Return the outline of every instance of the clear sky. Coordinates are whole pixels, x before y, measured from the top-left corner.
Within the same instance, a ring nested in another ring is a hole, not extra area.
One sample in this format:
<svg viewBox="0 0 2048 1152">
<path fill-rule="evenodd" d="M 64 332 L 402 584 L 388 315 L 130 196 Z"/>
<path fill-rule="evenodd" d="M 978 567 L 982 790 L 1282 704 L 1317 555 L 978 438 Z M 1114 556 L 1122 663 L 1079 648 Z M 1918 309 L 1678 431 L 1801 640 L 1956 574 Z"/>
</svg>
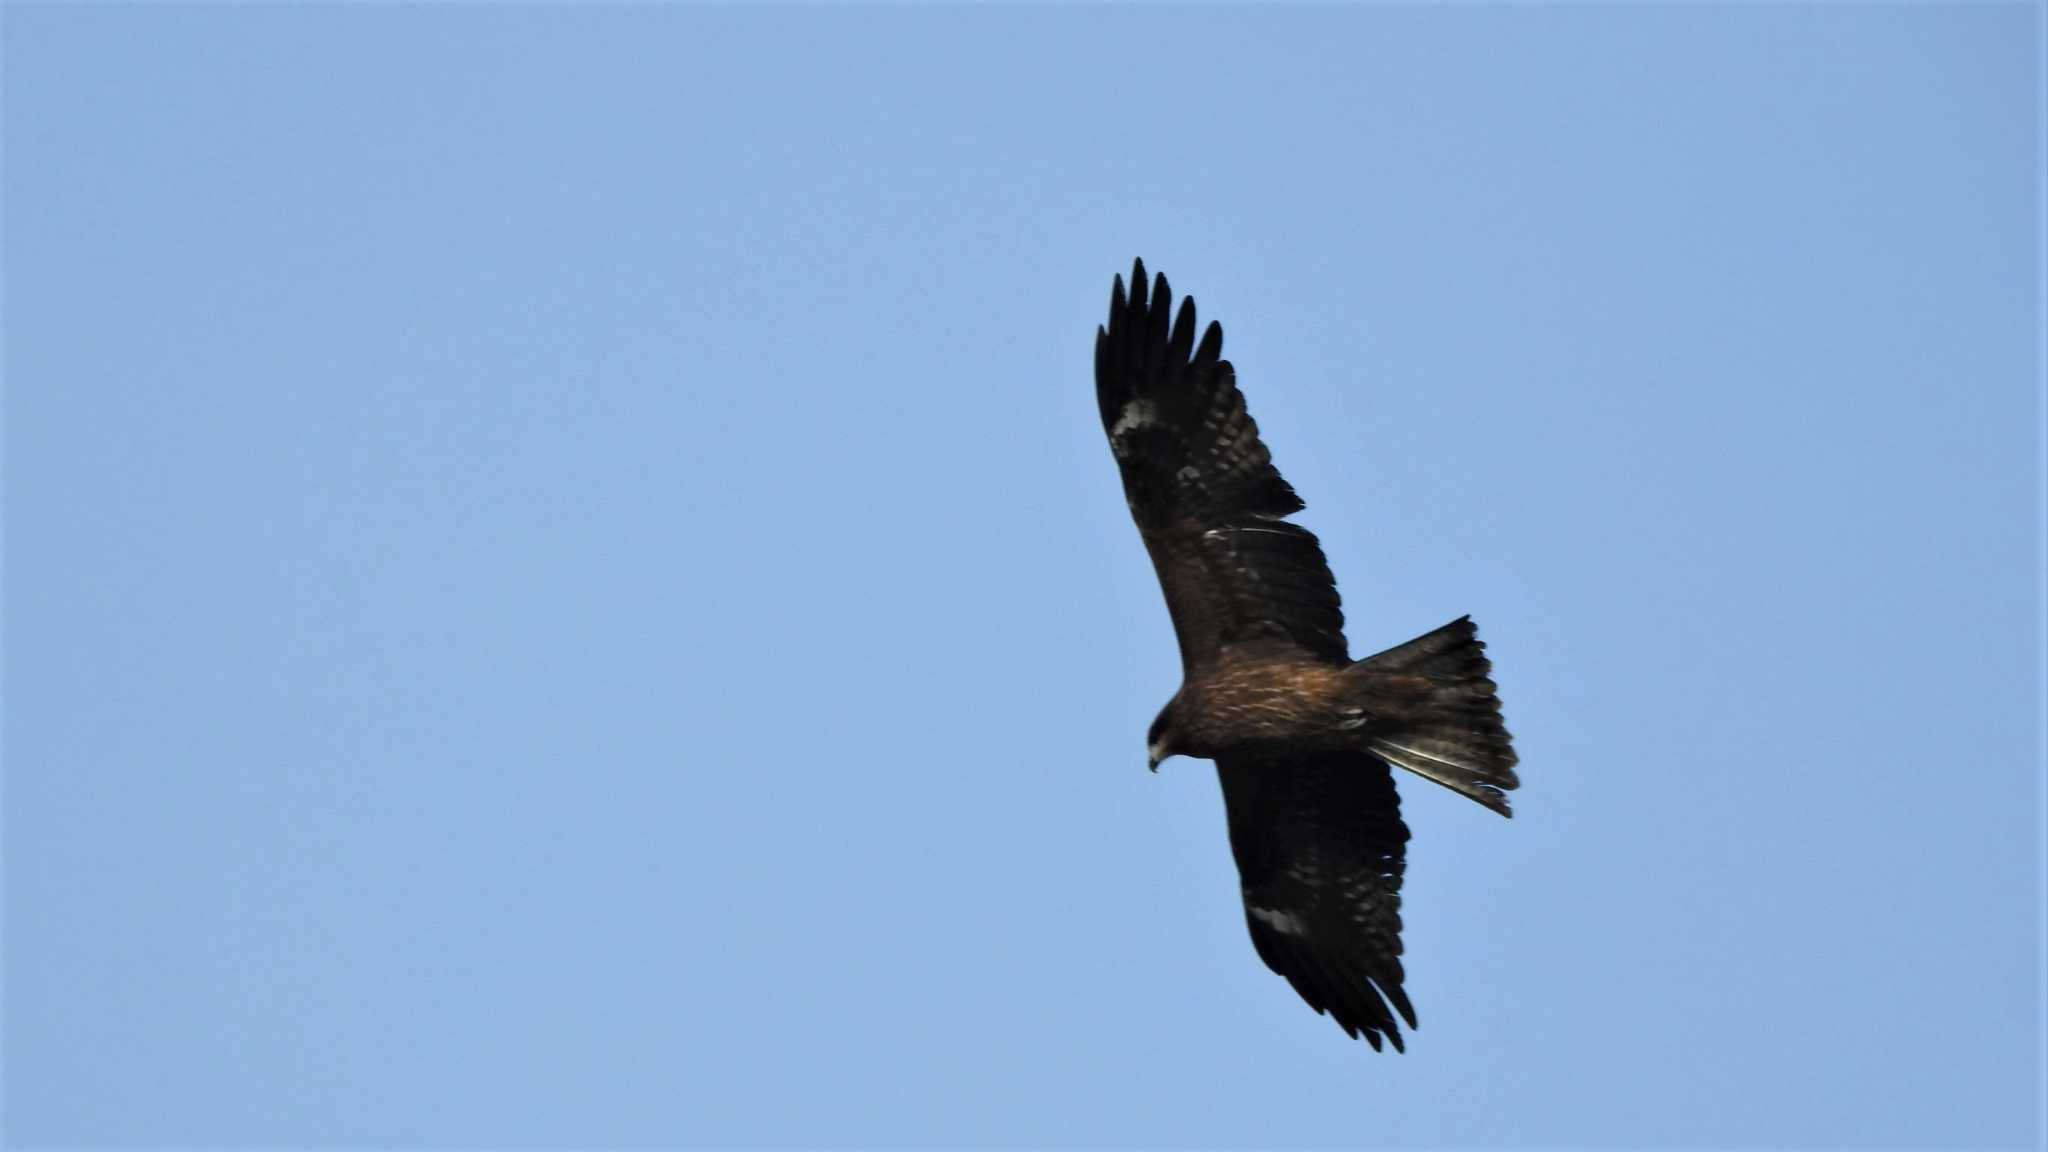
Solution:
<svg viewBox="0 0 2048 1152">
<path fill-rule="evenodd" d="M 1086 9 L 8 7 L 5 16 L 5 1137 L 19 1144 L 2023 1145 L 2036 1138 L 2036 14 L 2029 6 Z M 1306 1009 L 1249 947 L 1212 770 L 1190 760 L 1145 773 L 1144 729 L 1179 677 L 1171 630 L 1097 423 L 1089 370 L 1112 276 L 1139 254 L 1220 321 L 1252 408 L 1339 574 L 1355 652 L 1369 652 L 1471 612 L 1491 645 L 1525 780 L 1513 822 L 1406 778 L 1408 984 L 1423 1022 L 1406 1056 L 1376 1055 Z"/>
</svg>

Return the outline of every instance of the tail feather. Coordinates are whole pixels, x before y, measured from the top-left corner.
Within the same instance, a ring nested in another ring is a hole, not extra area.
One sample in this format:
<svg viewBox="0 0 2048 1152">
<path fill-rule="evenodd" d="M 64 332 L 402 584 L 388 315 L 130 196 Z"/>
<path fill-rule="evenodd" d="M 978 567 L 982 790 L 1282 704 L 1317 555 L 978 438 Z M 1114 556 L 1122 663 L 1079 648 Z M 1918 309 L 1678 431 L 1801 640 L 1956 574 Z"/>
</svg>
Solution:
<svg viewBox="0 0 2048 1152">
<path fill-rule="evenodd" d="M 1360 689 L 1360 703 L 1369 719 L 1364 727 L 1367 747 L 1385 760 L 1452 789 L 1507 817 L 1512 814 L 1506 793 L 1518 787 L 1511 736 L 1505 728 L 1485 646 L 1469 616 L 1351 665 Z"/>
</svg>

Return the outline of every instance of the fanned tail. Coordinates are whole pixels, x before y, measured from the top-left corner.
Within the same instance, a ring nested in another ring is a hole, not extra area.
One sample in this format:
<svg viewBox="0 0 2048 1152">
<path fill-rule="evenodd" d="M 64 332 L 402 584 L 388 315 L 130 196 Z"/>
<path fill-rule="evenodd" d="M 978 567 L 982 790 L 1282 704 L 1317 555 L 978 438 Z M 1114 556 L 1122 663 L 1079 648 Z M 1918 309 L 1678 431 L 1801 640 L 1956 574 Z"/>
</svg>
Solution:
<svg viewBox="0 0 2048 1152">
<path fill-rule="evenodd" d="M 1387 761 L 1452 789 L 1505 816 L 1513 816 L 1506 793 L 1518 787 L 1514 766 L 1519 762 L 1504 722 L 1484 644 L 1469 616 L 1353 664 L 1349 672 L 1356 678 L 1366 747 Z"/>
</svg>

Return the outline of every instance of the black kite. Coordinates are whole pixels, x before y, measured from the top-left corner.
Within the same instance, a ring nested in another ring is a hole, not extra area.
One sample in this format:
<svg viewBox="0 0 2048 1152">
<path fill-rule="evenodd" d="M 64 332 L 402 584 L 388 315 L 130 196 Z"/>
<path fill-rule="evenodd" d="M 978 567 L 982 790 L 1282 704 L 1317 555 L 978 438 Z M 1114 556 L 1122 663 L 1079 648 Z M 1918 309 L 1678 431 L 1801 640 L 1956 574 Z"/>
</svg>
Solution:
<svg viewBox="0 0 2048 1152">
<path fill-rule="evenodd" d="M 1273 465 L 1221 349 L 1222 329 L 1212 321 L 1197 344 L 1194 301 L 1186 298 L 1170 323 L 1171 293 L 1163 274 L 1149 286 L 1140 260 L 1127 295 L 1120 276 L 1114 285 L 1108 326 L 1097 330 L 1096 377 L 1101 418 L 1120 469 L 1128 504 L 1155 566 L 1178 638 L 1184 679 L 1147 734 L 1151 767 L 1173 754 L 1212 759 L 1218 767 L 1250 935 L 1259 956 L 1319 1013 L 1328 1012 L 1348 1035 L 1404 1048 L 1395 1012 L 1413 1029 L 1417 1018 L 1403 987 L 1400 896 L 1407 839 L 1390 765 L 1406 768 L 1508 816 L 1516 761 L 1477 629 L 1467 617 L 1361 661 L 1349 659 L 1338 592 L 1315 534 L 1285 519 L 1305 506 Z"/>
</svg>

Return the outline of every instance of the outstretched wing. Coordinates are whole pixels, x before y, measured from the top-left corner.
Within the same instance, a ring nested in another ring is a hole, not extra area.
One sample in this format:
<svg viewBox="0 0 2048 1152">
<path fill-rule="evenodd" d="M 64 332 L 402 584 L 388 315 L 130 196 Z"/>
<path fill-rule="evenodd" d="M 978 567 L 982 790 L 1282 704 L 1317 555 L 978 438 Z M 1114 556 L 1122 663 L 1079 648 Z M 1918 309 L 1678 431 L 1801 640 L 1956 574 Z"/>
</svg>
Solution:
<svg viewBox="0 0 2048 1152">
<path fill-rule="evenodd" d="M 1351 1037 L 1362 1035 L 1378 1050 L 1383 1039 L 1404 1050 L 1395 1012 L 1413 1029 L 1417 1019 L 1402 986 L 1400 892 L 1408 831 L 1401 818 L 1390 767 L 1362 751 L 1266 760 L 1218 760 L 1233 853 L 1238 864 L 1250 936 L 1263 962 L 1286 979 L 1314 1010 L 1329 1014 Z"/>
<path fill-rule="evenodd" d="M 1348 660 L 1339 595 L 1319 543 L 1311 532 L 1282 518 L 1305 506 L 1275 467 L 1239 392 L 1230 362 L 1220 359 L 1222 328 L 1212 321 L 1197 346 L 1194 301 L 1189 297 L 1169 324 L 1171 294 L 1163 274 L 1149 288 L 1139 260 L 1127 298 L 1121 277 L 1114 284 L 1108 326 L 1097 329 L 1096 378 L 1101 418 L 1120 469 L 1127 500 L 1156 567 L 1178 638 L 1185 669 L 1207 664 L 1227 644 L 1253 639 L 1281 639 L 1328 660 Z"/>
</svg>

